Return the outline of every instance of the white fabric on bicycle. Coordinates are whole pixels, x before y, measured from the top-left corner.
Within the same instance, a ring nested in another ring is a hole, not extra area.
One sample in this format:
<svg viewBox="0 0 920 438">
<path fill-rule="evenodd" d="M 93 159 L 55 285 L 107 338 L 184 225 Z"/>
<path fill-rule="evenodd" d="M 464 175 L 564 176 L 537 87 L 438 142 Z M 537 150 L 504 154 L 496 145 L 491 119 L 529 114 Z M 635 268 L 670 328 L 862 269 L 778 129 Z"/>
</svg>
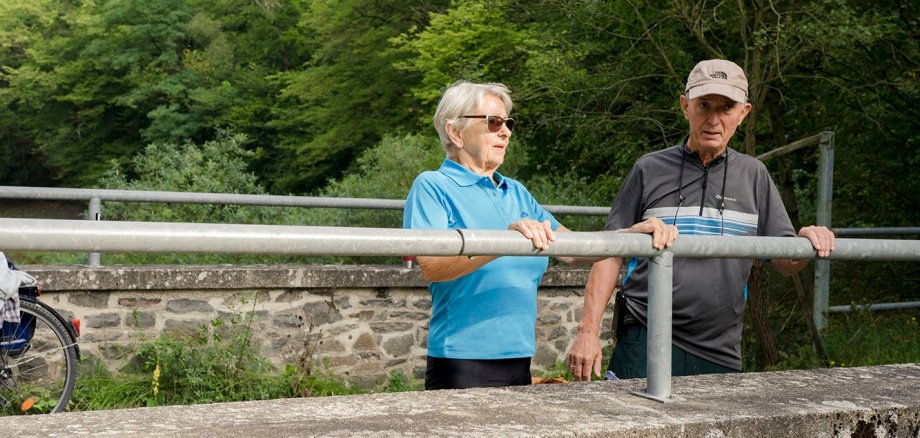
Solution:
<svg viewBox="0 0 920 438">
<path fill-rule="evenodd" d="M 20 309 L 20 301 L 17 293 L 10 298 L 2 302 L 2 306 L 0 306 L 0 327 L 2 327 L 5 322 L 14 323 L 18 324 L 21 320 Z"/>
<path fill-rule="evenodd" d="M 11 270 L 4 254 L 0 251 L 0 302 L 10 299 L 13 296 L 18 296 L 18 291 L 20 286 L 32 286 L 36 284 L 36 280 L 29 274 L 22 271 L 15 270 Z"/>
</svg>

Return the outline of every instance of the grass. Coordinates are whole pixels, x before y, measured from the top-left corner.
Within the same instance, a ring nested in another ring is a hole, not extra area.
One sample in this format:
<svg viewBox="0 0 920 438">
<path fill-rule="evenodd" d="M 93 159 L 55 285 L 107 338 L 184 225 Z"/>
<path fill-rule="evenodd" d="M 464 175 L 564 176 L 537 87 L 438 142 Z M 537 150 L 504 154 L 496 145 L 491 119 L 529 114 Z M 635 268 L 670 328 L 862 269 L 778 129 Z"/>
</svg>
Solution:
<svg viewBox="0 0 920 438">
<path fill-rule="evenodd" d="M 851 367 L 903 363 L 920 363 L 920 328 L 918 322 L 919 310 L 906 310 L 872 312 L 862 311 L 840 314 L 831 314 L 828 319 L 828 326 L 822 333 L 824 343 L 830 359 L 830 367 Z M 818 368 L 824 366 L 819 359 L 809 339 L 803 339 L 793 345 L 788 342 L 784 349 L 788 354 L 778 365 L 767 368 L 771 370 Z"/>
</svg>

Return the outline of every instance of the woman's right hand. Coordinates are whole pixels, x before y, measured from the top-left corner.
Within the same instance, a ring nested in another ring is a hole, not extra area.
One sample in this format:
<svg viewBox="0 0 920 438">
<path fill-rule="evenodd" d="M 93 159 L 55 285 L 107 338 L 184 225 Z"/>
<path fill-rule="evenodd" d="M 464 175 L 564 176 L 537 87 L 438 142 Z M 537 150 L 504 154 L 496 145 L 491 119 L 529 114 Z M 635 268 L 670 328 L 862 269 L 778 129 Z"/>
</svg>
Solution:
<svg viewBox="0 0 920 438">
<path fill-rule="evenodd" d="M 549 220 L 541 222 L 530 219 L 524 219 L 510 224 L 508 229 L 518 231 L 527 238 L 531 240 L 535 249 L 540 250 L 547 250 L 550 242 L 556 242 L 556 237 Z"/>
</svg>

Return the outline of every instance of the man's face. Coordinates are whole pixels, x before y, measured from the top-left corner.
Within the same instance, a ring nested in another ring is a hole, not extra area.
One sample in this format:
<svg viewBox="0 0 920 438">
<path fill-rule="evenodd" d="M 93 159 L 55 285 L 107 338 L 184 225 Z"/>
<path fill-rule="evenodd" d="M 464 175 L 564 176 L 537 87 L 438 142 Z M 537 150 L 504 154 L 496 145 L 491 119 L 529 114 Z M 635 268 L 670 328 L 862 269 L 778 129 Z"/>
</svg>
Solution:
<svg viewBox="0 0 920 438">
<path fill-rule="evenodd" d="M 710 94 L 690 100 L 681 95 L 681 106 L 684 114 L 690 125 L 690 132 L 688 142 L 690 149 L 698 152 L 718 155 L 724 150 L 741 122 L 751 109 L 751 103 L 742 104 L 722 95 Z"/>
</svg>

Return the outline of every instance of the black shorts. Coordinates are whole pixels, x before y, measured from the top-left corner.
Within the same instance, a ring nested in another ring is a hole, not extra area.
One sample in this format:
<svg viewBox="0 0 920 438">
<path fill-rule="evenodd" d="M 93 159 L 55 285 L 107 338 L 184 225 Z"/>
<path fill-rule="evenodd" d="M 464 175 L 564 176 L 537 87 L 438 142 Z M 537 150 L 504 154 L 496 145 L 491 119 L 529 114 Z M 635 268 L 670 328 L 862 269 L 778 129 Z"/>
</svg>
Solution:
<svg viewBox="0 0 920 438">
<path fill-rule="evenodd" d="M 489 360 L 461 359 L 440 358 L 428 356 L 425 383 L 425 390 L 448 389 L 458 389 L 480 387 L 498 387 L 527 385 L 531 384 L 531 376 L 530 369 L 531 357 L 520 358 Z"/>
</svg>

